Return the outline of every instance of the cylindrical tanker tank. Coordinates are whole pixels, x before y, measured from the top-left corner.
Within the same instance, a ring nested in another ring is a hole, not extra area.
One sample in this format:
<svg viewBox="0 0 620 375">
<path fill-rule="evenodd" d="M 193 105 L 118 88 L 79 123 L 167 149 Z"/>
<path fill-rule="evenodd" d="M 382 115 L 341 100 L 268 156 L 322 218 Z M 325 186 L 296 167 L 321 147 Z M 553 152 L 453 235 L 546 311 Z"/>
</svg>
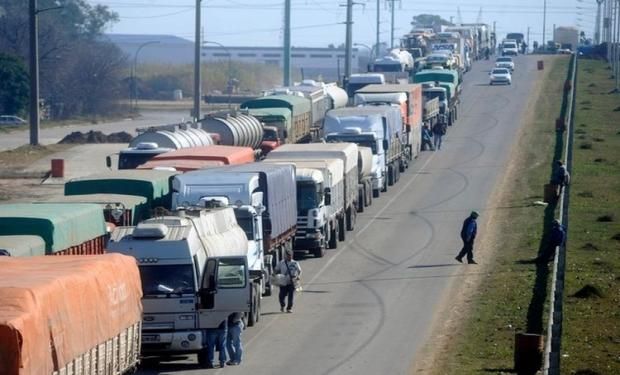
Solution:
<svg viewBox="0 0 620 375">
<path fill-rule="evenodd" d="M 189 128 L 185 130 L 181 129 L 174 131 L 163 130 L 151 131 L 147 131 L 142 133 L 137 136 L 130 142 L 129 147 L 137 147 L 138 144 L 143 143 L 155 143 L 158 147 L 163 148 L 178 149 L 199 146 L 205 146 L 215 144 L 207 132 L 201 129 Z"/>
<path fill-rule="evenodd" d="M 358 174 L 360 178 L 371 175 L 373 163 L 373 158 L 372 149 L 368 147 L 364 147 L 358 146 Z"/>
<path fill-rule="evenodd" d="M 347 92 L 343 89 L 339 87 L 334 83 L 325 86 L 326 93 L 329 98 L 330 106 L 331 107 L 327 109 L 335 109 L 344 107 L 347 105 L 348 99 Z"/>
<path fill-rule="evenodd" d="M 220 144 L 224 145 L 250 147 L 254 149 L 259 148 L 263 138 L 263 127 L 259 120 L 252 116 L 241 113 L 222 113 L 205 116 L 200 122 L 202 129 L 210 133 L 217 133 L 220 137 Z"/>
</svg>

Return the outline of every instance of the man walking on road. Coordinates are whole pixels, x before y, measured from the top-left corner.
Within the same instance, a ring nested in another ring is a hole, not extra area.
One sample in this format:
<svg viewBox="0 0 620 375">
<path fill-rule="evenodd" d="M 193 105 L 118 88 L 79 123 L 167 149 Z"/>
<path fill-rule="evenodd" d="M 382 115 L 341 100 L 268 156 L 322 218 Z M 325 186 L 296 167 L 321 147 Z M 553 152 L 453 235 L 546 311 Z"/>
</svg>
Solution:
<svg viewBox="0 0 620 375">
<path fill-rule="evenodd" d="M 432 130 L 434 135 L 434 146 L 435 150 L 441 150 L 442 138 L 446 133 L 447 131 L 446 124 L 439 122 L 435 124 Z"/>
<path fill-rule="evenodd" d="M 228 356 L 231 360 L 225 364 L 229 365 L 238 365 L 241 363 L 243 351 L 242 340 L 242 331 L 244 330 L 245 326 L 243 319 L 243 313 L 238 312 L 231 314 L 228 318 L 228 327 L 227 348 Z"/>
<path fill-rule="evenodd" d="M 467 258 L 468 264 L 477 264 L 473 258 L 473 250 L 474 242 L 477 232 L 477 224 L 476 220 L 479 215 L 477 211 L 472 211 L 469 217 L 464 220 L 462 228 L 460 235 L 463 242 L 463 247 L 459 253 L 455 258 L 457 261 L 462 263 L 462 259 L 465 255 Z"/>
<path fill-rule="evenodd" d="M 285 299 L 288 299 L 286 305 L 287 313 L 291 313 L 292 311 L 294 299 L 294 294 L 299 284 L 302 271 L 297 261 L 294 261 L 292 252 L 287 251 L 284 260 L 280 261 L 275 270 L 275 274 L 281 274 L 286 276 L 287 283 L 280 286 L 279 296 L 279 300 L 281 308 L 281 312 L 284 312 L 285 303 Z"/>
</svg>

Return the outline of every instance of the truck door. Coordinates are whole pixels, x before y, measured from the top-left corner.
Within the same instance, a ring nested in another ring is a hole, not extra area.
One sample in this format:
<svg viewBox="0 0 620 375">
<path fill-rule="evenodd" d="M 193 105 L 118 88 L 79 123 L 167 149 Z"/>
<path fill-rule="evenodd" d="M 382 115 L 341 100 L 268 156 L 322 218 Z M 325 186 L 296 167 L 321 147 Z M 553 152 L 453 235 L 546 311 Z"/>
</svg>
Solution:
<svg viewBox="0 0 620 375">
<path fill-rule="evenodd" d="M 227 257 L 225 258 L 212 258 L 207 261 L 201 285 L 200 296 L 200 305 L 199 309 L 200 317 L 200 325 L 203 327 L 210 327 L 209 323 L 213 318 L 221 316 L 225 317 L 234 312 L 249 312 L 250 308 L 250 295 L 251 285 L 246 257 Z"/>
</svg>

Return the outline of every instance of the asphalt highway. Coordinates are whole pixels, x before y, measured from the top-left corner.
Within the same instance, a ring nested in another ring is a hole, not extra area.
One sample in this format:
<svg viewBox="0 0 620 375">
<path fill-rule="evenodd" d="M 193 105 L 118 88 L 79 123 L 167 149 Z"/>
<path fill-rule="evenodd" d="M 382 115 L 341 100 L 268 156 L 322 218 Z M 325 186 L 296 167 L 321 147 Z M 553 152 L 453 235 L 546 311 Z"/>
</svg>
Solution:
<svg viewBox="0 0 620 375">
<path fill-rule="evenodd" d="M 526 112 L 526 104 L 535 82 L 542 74 L 536 70 L 536 58 L 528 56 L 518 56 L 512 86 L 488 86 L 488 74 L 493 61 L 480 61 L 465 75 L 462 102 L 457 123 L 449 129 L 441 150 L 424 152 L 401 178 L 400 182 L 372 202 L 373 206 L 358 216 L 355 232 L 347 232 L 347 240 L 320 259 L 309 257 L 301 260 L 304 291 L 297 296 L 293 314 L 280 313 L 276 295 L 262 300 L 262 316 L 258 324 L 245 330 L 243 336 L 245 351 L 242 365 L 221 369 L 203 370 L 198 367 L 194 356 L 182 356 L 158 363 L 148 362 L 139 370 L 140 374 L 244 374 L 261 375 L 282 374 L 311 375 L 346 374 L 366 375 L 387 374 L 409 374 L 420 349 L 432 338 L 430 328 L 435 319 L 440 323 L 443 318 L 438 312 L 450 289 L 463 286 L 459 282 L 466 274 L 479 272 L 480 266 L 457 263 L 454 258 L 461 246 L 459 235 L 462 222 L 472 209 L 480 211 L 482 222 L 491 209 L 488 203 L 489 197 L 510 161 L 509 154 Z M 484 249 L 475 260 L 485 263 L 485 254 L 496 249 Z"/>
</svg>

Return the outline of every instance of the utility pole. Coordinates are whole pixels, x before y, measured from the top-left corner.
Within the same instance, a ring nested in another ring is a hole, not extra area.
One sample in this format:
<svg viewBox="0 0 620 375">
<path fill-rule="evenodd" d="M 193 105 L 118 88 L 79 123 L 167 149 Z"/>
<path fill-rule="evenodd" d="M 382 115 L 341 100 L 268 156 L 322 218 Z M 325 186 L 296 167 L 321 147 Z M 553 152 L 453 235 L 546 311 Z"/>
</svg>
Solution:
<svg viewBox="0 0 620 375">
<path fill-rule="evenodd" d="M 291 74 L 290 62 L 291 58 L 291 0 L 285 0 L 284 32 L 284 40 L 283 63 L 283 83 L 285 87 L 290 86 Z"/>
<path fill-rule="evenodd" d="M 526 53 L 528 52 L 530 44 L 530 28 L 528 25 L 527 30 L 527 36 L 526 41 L 527 47 L 525 51 L 526 51 Z"/>
<path fill-rule="evenodd" d="M 602 3 L 606 0 L 596 0 L 597 6 L 597 10 L 595 23 L 594 42 L 597 45 L 601 43 L 601 31 Z"/>
<path fill-rule="evenodd" d="M 352 17 L 353 7 L 354 3 L 353 0 L 347 0 L 346 23 L 346 30 L 345 49 L 346 47 L 344 72 L 345 80 L 344 78 L 345 87 L 348 82 L 348 80 L 352 72 L 352 31 L 353 21 Z"/>
<path fill-rule="evenodd" d="M 29 116 L 30 126 L 30 145 L 39 145 L 40 114 L 39 113 L 39 75 L 38 52 L 38 39 L 37 0 L 29 0 L 29 34 L 30 61 L 29 65 L 30 71 L 30 112 Z"/>
<path fill-rule="evenodd" d="M 390 49 L 394 49 L 394 41 L 395 21 L 395 1 L 397 0 L 389 0 L 391 8 L 391 24 L 390 43 Z"/>
<path fill-rule="evenodd" d="M 620 41 L 620 0 L 616 0 L 616 18 L 615 23 L 616 31 L 615 44 L 614 42 L 615 48 L 615 53 L 614 57 L 615 61 L 615 80 L 616 84 L 615 91 L 616 93 L 620 92 L 620 52 L 618 48 L 618 44 Z"/>
<path fill-rule="evenodd" d="M 542 47 L 544 51 L 546 48 L 545 39 L 546 35 L 545 30 L 546 32 L 546 2 L 548 1 L 544 0 L 543 9 L 543 21 L 542 40 Z"/>
<path fill-rule="evenodd" d="M 379 54 L 380 36 L 380 0 L 377 0 L 376 22 L 376 41 L 375 46 L 376 52 L 375 54 L 378 58 Z"/>
<path fill-rule="evenodd" d="M 194 77 L 194 103 L 193 116 L 198 122 L 200 119 L 201 90 L 201 49 L 202 45 L 201 36 L 201 0 L 196 0 L 195 21 L 195 46 Z"/>
</svg>

